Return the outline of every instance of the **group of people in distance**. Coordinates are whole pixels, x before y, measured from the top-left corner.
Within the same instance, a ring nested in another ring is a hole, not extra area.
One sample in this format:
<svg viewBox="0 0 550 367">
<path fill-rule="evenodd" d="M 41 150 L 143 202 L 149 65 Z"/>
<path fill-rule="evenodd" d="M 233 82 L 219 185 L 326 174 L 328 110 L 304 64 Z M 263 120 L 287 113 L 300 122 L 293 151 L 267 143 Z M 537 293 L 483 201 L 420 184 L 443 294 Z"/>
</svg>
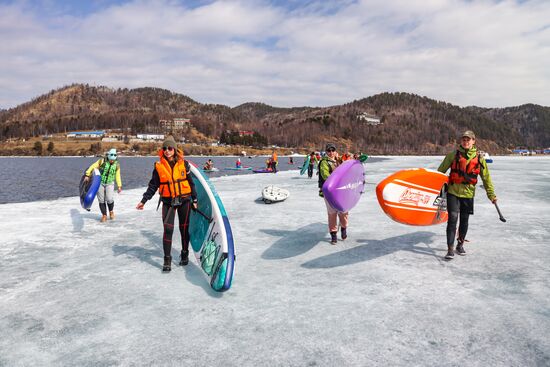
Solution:
<svg viewBox="0 0 550 367">
<path fill-rule="evenodd" d="M 178 215 L 182 246 L 179 265 L 188 265 L 189 247 L 189 228 L 190 212 L 198 206 L 196 190 L 190 171 L 189 162 L 184 159 L 183 151 L 179 149 L 173 137 L 169 136 L 164 142 L 158 153 L 159 160 L 155 163 L 150 181 L 146 190 L 136 208 L 141 211 L 158 190 L 162 204 L 163 238 L 164 259 L 163 272 L 171 271 L 171 251 L 175 217 Z M 495 204 L 497 200 L 487 164 L 475 146 L 475 133 L 468 129 L 460 137 L 458 147 L 447 155 L 437 169 L 444 174 L 450 169 L 447 193 L 447 202 L 448 220 L 446 229 L 447 245 L 447 252 L 445 259 L 452 260 L 455 253 L 465 256 L 464 244 L 469 224 L 469 216 L 474 213 L 474 201 L 476 185 L 480 176 L 489 200 Z M 89 180 L 94 169 L 98 169 L 101 175 L 101 183 L 97 196 L 101 213 L 101 222 L 107 221 L 107 210 L 111 220 L 115 220 L 114 207 L 115 182 L 120 194 L 122 190 L 121 171 L 116 149 L 110 149 L 105 156 L 93 163 L 86 171 L 84 180 Z M 324 149 L 326 153 L 322 158 L 312 151 L 309 156 L 308 176 L 312 178 L 314 165 L 318 164 L 319 184 L 319 196 L 323 197 L 322 188 L 323 184 L 337 167 L 347 159 L 359 159 L 363 161 L 361 153 L 354 155 L 346 153 L 339 157 L 336 145 L 329 142 Z M 331 244 L 337 244 L 339 227 L 341 240 L 345 240 L 348 236 L 349 213 L 336 211 L 325 199 Z M 277 155 L 275 150 L 267 162 L 272 171 L 277 172 Z M 215 168 L 210 158 L 202 168 L 210 170 Z"/>
</svg>

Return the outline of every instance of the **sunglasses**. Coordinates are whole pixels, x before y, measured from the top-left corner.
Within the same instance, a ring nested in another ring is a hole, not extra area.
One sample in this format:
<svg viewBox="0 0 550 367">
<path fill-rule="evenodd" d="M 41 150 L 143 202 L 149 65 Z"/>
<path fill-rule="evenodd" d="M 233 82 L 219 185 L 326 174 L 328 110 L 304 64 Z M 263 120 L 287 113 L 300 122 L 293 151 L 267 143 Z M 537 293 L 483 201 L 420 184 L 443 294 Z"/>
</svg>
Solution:
<svg viewBox="0 0 550 367">
<path fill-rule="evenodd" d="M 108 157 L 111 157 L 116 158 L 117 156 L 117 154 L 108 154 Z"/>
<path fill-rule="evenodd" d="M 330 148 L 326 151 L 329 152 L 334 152 L 337 150 L 333 148 Z"/>
<path fill-rule="evenodd" d="M 163 149 L 162 147 L 163 151 L 169 150 L 167 151 L 172 151 L 175 149 L 172 147 L 163 147 Z"/>
</svg>

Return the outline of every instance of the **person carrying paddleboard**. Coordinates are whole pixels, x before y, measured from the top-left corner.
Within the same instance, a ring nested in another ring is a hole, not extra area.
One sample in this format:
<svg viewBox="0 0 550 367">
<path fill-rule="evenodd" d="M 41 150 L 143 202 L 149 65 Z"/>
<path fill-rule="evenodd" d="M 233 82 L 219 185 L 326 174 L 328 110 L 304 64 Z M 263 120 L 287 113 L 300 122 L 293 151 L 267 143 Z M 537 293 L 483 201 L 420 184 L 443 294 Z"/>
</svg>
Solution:
<svg viewBox="0 0 550 367">
<path fill-rule="evenodd" d="M 271 157 L 271 169 L 273 173 L 277 173 L 277 171 L 278 159 L 277 154 L 275 150 L 273 150 Z"/>
<path fill-rule="evenodd" d="M 464 242 L 468 229 L 469 216 L 474 214 L 474 198 L 478 175 L 481 177 L 488 197 L 492 203 L 496 203 L 497 200 L 487 164 L 484 158 L 480 155 L 475 146 L 475 133 L 469 130 L 464 132 L 461 136 L 460 144 L 456 150 L 447 154 L 437 170 L 445 174 L 450 167 L 450 172 L 447 193 L 447 203 L 448 219 L 446 232 L 448 251 L 444 259 L 451 260 L 454 256 L 454 242 L 456 235 L 457 222 L 459 222 L 458 236 L 457 240 L 456 251 L 459 255 L 466 255 L 464 248 Z"/>
<path fill-rule="evenodd" d="M 117 152 L 115 148 L 111 148 L 106 154 L 105 157 L 100 159 L 94 163 L 86 170 L 84 180 L 89 181 L 93 171 L 97 168 L 101 174 L 101 184 L 97 193 L 97 198 L 102 216 L 100 220 L 102 223 L 107 221 L 107 207 L 109 211 L 109 216 L 111 220 L 115 220 L 114 207 L 114 186 L 116 181 L 119 194 L 122 190 L 122 185 L 120 171 L 120 165 L 117 156 Z"/>
<path fill-rule="evenodd" d="M 323 184 L 340 163 L 338 159 L 338 154 L 336 151 L 336 147 L 333 143 L 328 143 L 325 148 L 326 154 L 320 161 L 318 166 L 319 178 L 319 196 L 324 197 L 322 190 Z M 349 212 L 340 212 L 335 209 L 324 198 L 328 216 L 328 224 L 332 245 L 337 245 L 338 218 L 340 220 L 341 234 L 341 239 L 344 240 L 347 238 L 347 232 Z"/>
<path fill-rule="evenodd" d="M 318 164 L 319 163 L 317 158 L 315 154 L 315 152 L 311 152 L 309 156 L 308 174 L 308 178 L 312 178 L 314 166 Z"/>
<path fill-rule="evenodd" d="M 163 240 L 164 259 L 163 272 L 171 272 L 171 256 L 172 238 L 174 230 L 175 215 L 178 215 L 182 246 L 179 265 L 184 266 L 188 264 L 189 258 L 189 243 L 190 237 L 189 233 L 190 209 L 197 209 L 197 196 L 194 183 L 190 175 L 190 169 L 189 162 L 184 159 L 183 151 L 178 149 L 173 137 L 169 136 L 163 143 L 162 149 L 158 151 L 159 159 L 155 164 L 151 179 L 141 201 L 137 204 L 136 209 L 143 210 L 145 203 L 152 198 L 157 190 L 160 196 L 159 203 L 162 202 L 162 217 L 164 229 Z"/>
</svg>

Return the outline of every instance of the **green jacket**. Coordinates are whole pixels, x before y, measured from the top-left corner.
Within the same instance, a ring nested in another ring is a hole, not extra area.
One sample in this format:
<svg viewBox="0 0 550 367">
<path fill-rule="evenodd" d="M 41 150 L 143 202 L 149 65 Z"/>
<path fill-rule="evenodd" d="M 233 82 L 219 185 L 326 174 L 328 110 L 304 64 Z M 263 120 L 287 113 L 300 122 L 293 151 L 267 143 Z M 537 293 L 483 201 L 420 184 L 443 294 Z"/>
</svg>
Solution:
<svg viewBox="0 0 550 367">
<path fill-rule="evenodd" d="M 482 180 L 488 197 L 491 201 L 496 197 L 489 170 L 485 159 L 480 156 L 479 158 L 480 166 L 480 176 Z M 469 184 L 450 184 L 448 188 L 448 193 L 463 198 L 473 198 L 475 195 L 475 185 Z M 448 154 L 440 165 L 438 171 L 445 173 L 447 172 L 455 158 L 456 154 L 456 150 Z M 477 155 L 477 150 L 475 146 L 467 151 L 460 145 L 457 149 L 467 157 L 468 162 Z"/>
<path fill-rule="evenodd" d="M 326 180 L 338 165 L 337 161 L 329 158 L 328 156 L 324 156 L 320 161 L 318 166 L 319 180 L 319 196 L 324 197 L 323 193 L 322 192 L 322 187 L 324 183 Z"/>
</svg>

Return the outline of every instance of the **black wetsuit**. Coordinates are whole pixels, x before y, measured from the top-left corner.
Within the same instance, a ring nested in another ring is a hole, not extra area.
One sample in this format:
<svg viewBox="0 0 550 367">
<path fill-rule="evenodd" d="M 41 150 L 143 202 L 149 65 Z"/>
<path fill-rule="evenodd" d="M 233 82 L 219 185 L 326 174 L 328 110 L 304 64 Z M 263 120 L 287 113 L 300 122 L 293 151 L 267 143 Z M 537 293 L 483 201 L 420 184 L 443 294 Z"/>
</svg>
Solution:
<svg viewBox="0 0 550 367">
<path fill-rule="evenodd" d="M 197 196 L 193 180 L 190 175 L 190 169 L 189 164 L 186 160 L 184 164 L 187 173 L 187 177 L 191 190 L 191 194 L 185 197 L 181 197 L 179 203 L 173 203 L 172 198 L 161 197 L 162 205 L 162 217 L 164 229 L 163 240 L 163 244 L 164 256 L 170 256 L 172 243 L 172 238 L 174 230 L 175 214 L 178 214 L 182 246 L 182 251 L 188 251 L 189 242 L 190 238 L 189 233 L 189 223 L 192 200 L 195 201 Z M 160 178 L 156 169 L 154 169 L 147 189 L 142 198 L 141 202 L 144 203 L 151 199 L 154 196 L 160 185 Z M 168 162 L 173 169 L 176 162 L 174 161 Z"/>
</svg>

